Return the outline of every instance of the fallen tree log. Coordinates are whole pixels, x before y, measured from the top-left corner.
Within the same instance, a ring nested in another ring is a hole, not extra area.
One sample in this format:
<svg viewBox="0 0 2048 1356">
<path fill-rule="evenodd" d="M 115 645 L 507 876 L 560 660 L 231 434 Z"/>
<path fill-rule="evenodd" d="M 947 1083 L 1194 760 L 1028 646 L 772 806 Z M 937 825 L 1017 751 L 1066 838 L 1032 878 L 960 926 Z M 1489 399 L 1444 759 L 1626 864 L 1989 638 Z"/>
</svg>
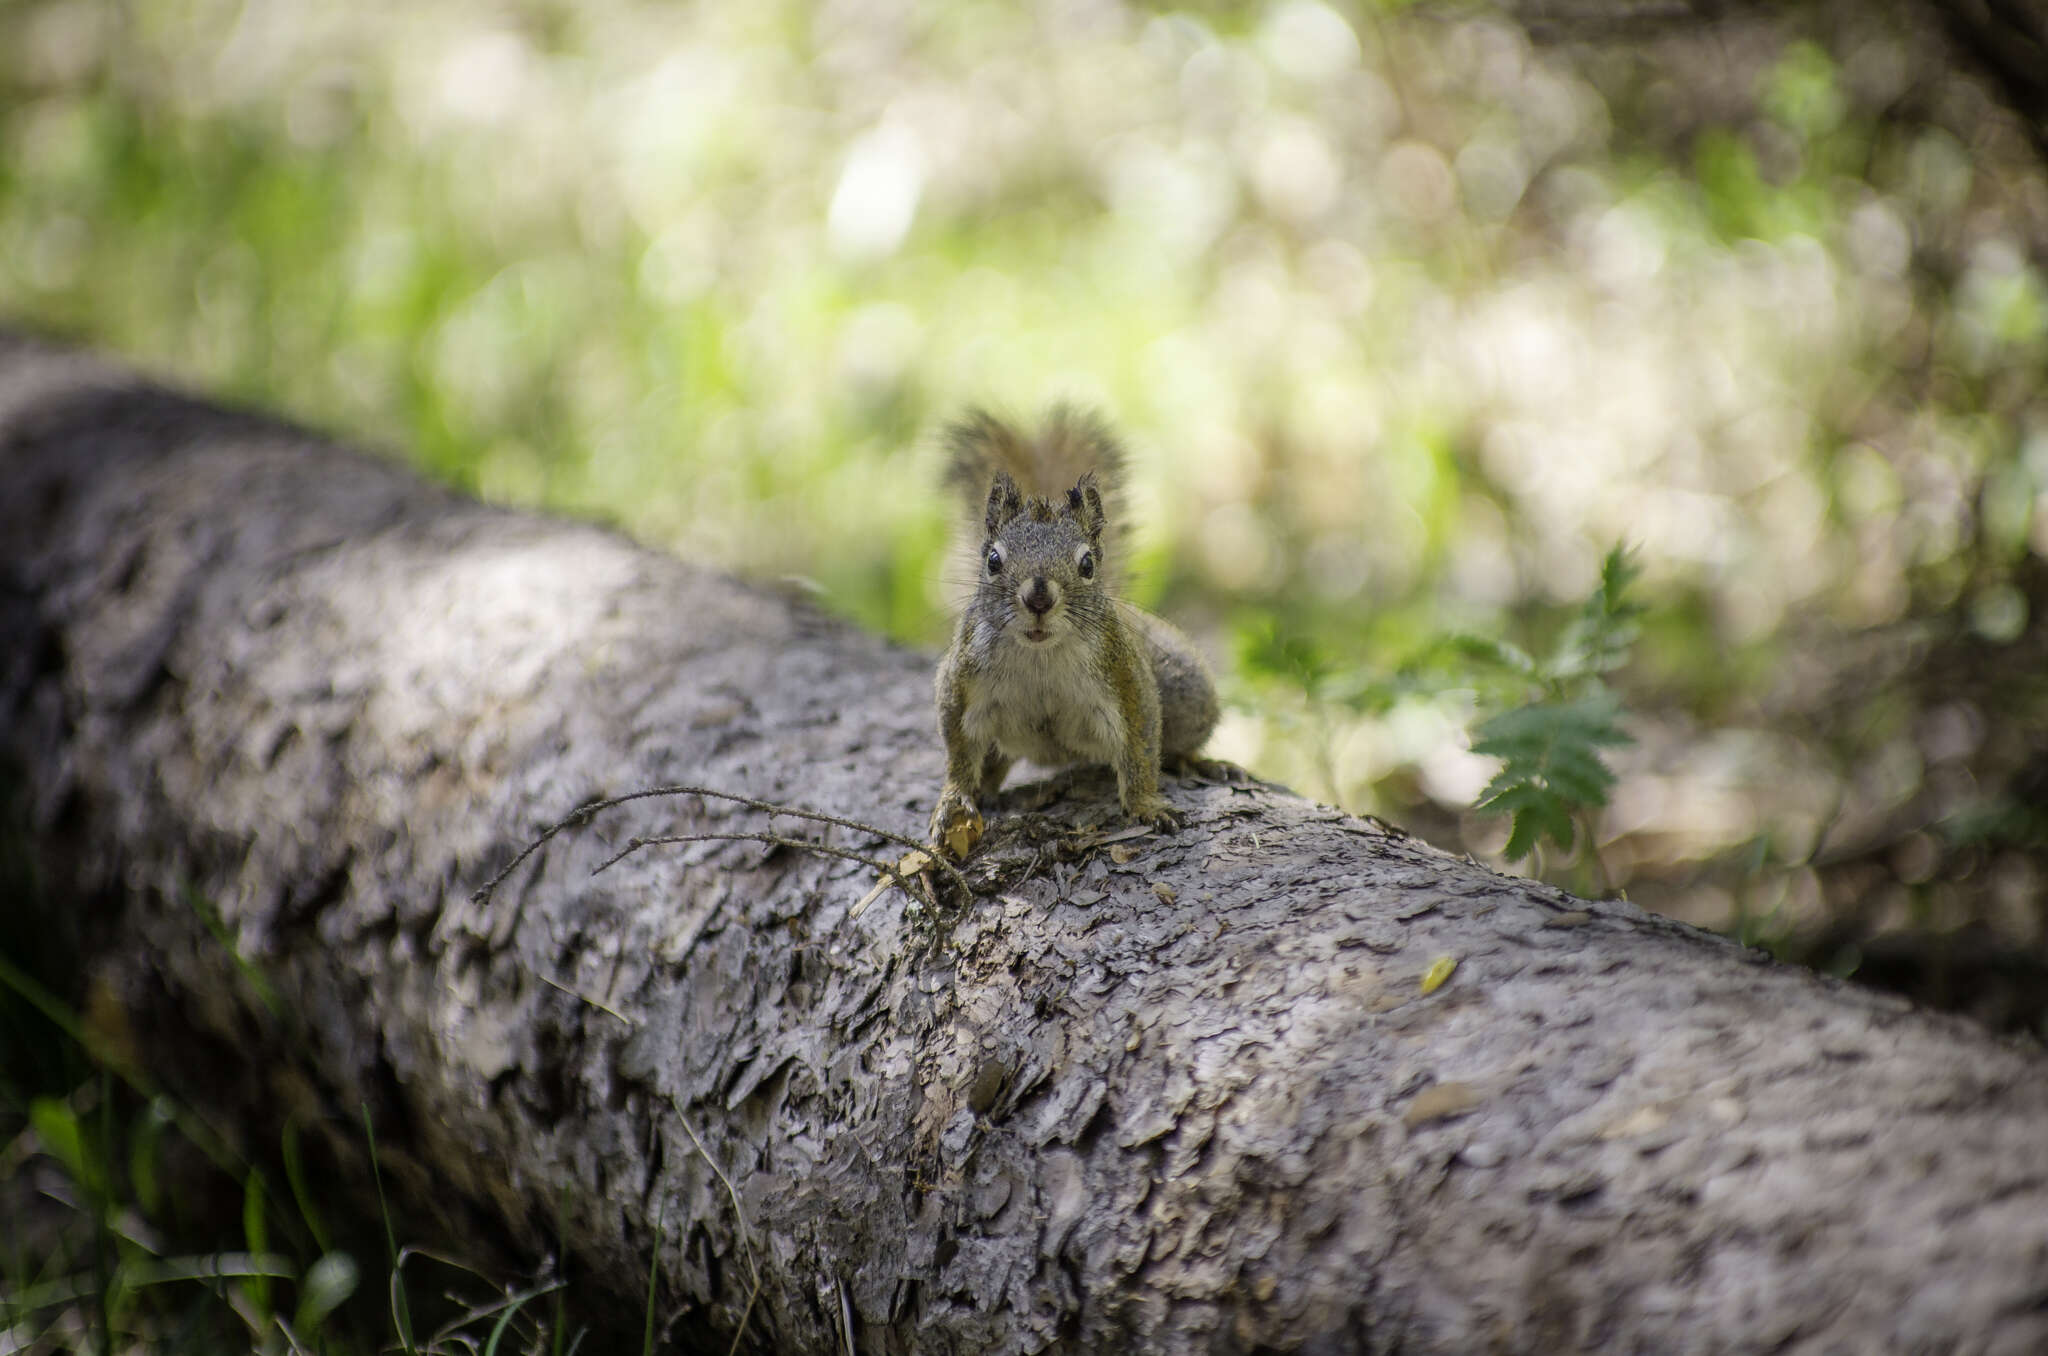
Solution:
<svg viewBox="0 0 2048 1356">
<path fill-rule="evenodd" d="M 653 1252 L 661 1312 L 683 1332 L 744 1333 L 753 1350 L 887 1352 L 2048 1350 L 2048 1058 L 1961 1022 L 1803 972 L 1621 903 L 1572 900 L 1262 784 L 1175 781 L 1186 829 L 1121 839 L 1106 773 L 1015 790 L 970 867 L 978 897 L 932 916 L 892 890 L 853 916 L 876 876 L 857 862 L 746 842 L 669 843 L 591 872 L 639 836 L 764 830 L 734 805 L 686 796 L 635 802 L 558 836 L 481 904 L 471 894 L 539 827 L 595 797 L 690 782 L 918 833 L 941 773 L 925 657 L 903 652 L 774 593 L 648 552 L 600 529 L 492 510 L 290 427 L 172 395 L 82 355 L 0 339 L 0 581 L 4 581 L 4 752 L 27 786 L 51 910 L 142 1031 L 202 1032 L 346 1108 L 373 1106 L 381 1143 L 418 1166 L 418 1189 L 538 1251 L 558 1233 L 585 1273 L 637 1306 Z M 273 1124 L 277 1079 L 208 1080 L 220 1114 Z M 892 844 L 831 828 L 832 846 L 893 858 Z M 164 1039 L 150 1056 L 168 1070 L 191 1043 Z M 284 1040 L 247 971 L 290 1016 Z"/>
</svg>

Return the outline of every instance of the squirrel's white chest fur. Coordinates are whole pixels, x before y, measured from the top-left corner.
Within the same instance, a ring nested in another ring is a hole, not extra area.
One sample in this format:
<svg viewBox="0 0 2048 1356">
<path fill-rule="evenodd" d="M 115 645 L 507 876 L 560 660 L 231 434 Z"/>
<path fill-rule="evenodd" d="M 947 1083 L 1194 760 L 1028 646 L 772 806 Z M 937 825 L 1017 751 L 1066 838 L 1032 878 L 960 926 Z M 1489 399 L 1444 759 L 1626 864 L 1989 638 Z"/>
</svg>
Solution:
<svg viewBox="0 0 2048 1356">
<path fill-rule="evenodd" d="M 1069 636 L 1037 646 L 1012 638 L 990 645 L 962 719 L 970 737 L 995 743 L 1004 753 L 1051 767 L 1077 762 L 1113 762 L 1124 741 L 1123 720 L 1110 688 L 1096 669 L 1089 649 Z"/>
</svg>

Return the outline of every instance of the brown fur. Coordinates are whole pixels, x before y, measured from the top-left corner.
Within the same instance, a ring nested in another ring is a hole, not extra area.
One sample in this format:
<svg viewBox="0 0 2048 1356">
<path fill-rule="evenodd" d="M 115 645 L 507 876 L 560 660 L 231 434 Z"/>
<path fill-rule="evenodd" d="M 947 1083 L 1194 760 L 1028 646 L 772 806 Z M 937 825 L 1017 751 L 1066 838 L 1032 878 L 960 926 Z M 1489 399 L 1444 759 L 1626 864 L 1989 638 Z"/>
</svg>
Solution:
<svg viewBox="0 0 2048 1356">
<path fill-rule="evenodd" d="M 1015 758 L 1043 763 L 1105 762 L 1117 772 L 1120 803 L 1131 817 L 1166 826 L 1177 818 L 1158 792 L 1162 755 L 1181 758 L 1198 750 L 1218 718 L 1214 686 L 1192 645 L 1174 628 L 1118 601 L 1111 586 L 1122 549 L 1116 526 L 1123 453 L 1104 423 L 1087 412 L 1057 406 L 1033 438 L 978 410 L 948 429 L 949 480 L 981 534 L 963 534 L 962 575 L 976 580 L 935 682 L 940 726 L 947 750 L 947 777 L 932 819 L 932 839 L 943 846 L 972 840 L 963 825 L 980 826 L 977 802 L 993 797 Z"/>
</svg>

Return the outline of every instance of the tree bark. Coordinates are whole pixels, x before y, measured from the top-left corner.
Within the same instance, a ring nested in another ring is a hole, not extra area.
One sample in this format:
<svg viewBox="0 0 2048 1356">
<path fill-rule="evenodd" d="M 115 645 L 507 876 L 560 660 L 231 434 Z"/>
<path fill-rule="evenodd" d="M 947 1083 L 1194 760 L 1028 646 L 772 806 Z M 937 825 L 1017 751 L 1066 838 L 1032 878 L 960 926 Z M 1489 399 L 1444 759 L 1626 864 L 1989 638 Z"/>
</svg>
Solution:
<svg viewBox="0 0 2048 1356">
<path fill-rule="evenodd" d="M 653 846 L 593 876 L 634 835 L 764 829 L 759 817 L 692 797 L 636 802 L 555 839 L 482 906 L 469 897 L 539 827 L 594 797 L 688 781 L 918 832 L 942 771 L 930 710 L 929 663 L 771 592 L 643 550 L 604 530 L 489 509 L 298 430 L 171 395 L 89 359 L 22 340 L 0 340 L 0 581 L 4 581 L 5 752 L 25 781 L 50 912 L 170 1077 L 204 1034 L 242 1054 L 241 1078 L 188 1067 L 179 1085 L 250 1126 L 274 1125 L 290 1105 L 372 1106 L 385 1153 L 414 1165 L 419 1194 L 536 1252 L 555 1240 L 636 1314 L 654 1250 L 660 1312 L 681 1333 L 745 1331 L 746 1349 L 796 1352 L 885 1351 L 2048 1351 L 2048 1058 L 1968 1025 L 1797 970 L 1621 903 L 1575 901 L 1265 785 L 1171 779 L 1185 830 L 1119 840 L 1112 782 L 1096 770 L 1013 791 L 970 870 L 982 892 L 958 912 L 924 920 L 893 890 L 853 917 L 875 874 L 849 861 L 741 842 Z M 834 829 L 832 844 L 892 858 L 899 848 Z M 1457 968 L 1431 993 L 1421 981 L 1442 956 Z"/>
</svg>

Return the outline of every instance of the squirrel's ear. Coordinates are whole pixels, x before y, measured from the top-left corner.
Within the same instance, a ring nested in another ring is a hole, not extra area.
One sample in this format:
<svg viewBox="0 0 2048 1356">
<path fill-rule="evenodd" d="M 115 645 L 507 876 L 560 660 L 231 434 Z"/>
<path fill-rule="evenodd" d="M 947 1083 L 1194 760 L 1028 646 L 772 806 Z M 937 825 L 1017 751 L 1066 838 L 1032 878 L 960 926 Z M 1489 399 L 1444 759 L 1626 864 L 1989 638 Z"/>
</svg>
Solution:
<svg viewBox="0 0 2048 1356">
<path fill-rule="evenodd" d="M 1069 510 L 1092 537 L 1099 538 L 1105 525 L 1106 515 L 1095 472 L 1091 470 L 1082 475 L 1067 496 Z"/>
<path fill-rule="evenodd" d="M 987 532 L 992 535 L 1004 524 L 1021 512 L 1023 506 L 1021 495 L 1015 482 L 1007 472 L 998 471 L 994 476 L 986 505 L 985 524 Z"/>
</svg>

